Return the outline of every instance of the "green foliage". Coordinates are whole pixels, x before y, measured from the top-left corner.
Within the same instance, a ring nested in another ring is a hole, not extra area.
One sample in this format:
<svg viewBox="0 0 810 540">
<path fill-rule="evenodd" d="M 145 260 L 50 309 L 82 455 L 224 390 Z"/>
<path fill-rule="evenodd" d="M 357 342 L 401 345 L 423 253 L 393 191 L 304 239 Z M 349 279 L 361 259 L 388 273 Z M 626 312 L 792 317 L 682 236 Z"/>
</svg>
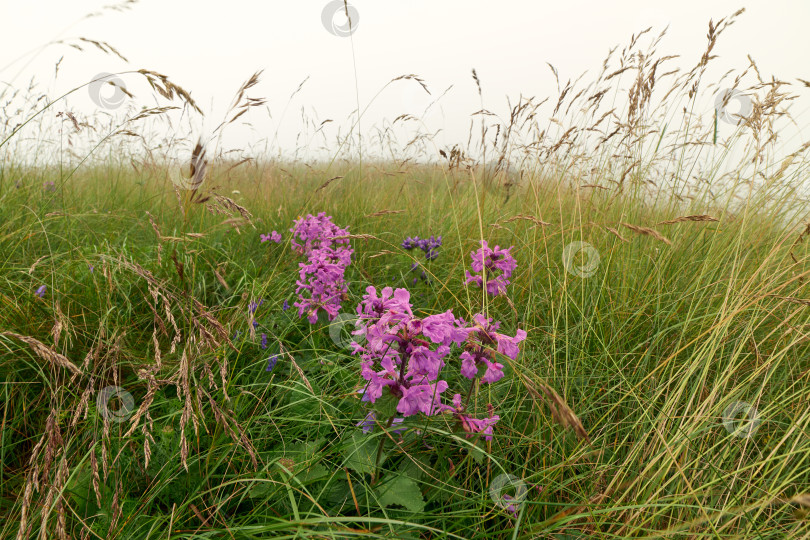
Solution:
<svg viewBox="0 0 810 540">
<path fill-rule="evenodd" d="M 80 181 L 96 187 L 94 199 L 33 204 L 34 214 L 0 206 L 1 330 L 35 337 L 81 367 L 89 353 L 95 375 L 87 416 L 77 410 L 89 382 L 49 365 L 18 340 L 0 336 L 3 416 L 2 483 L 7 519 L 0 537 L 16 535 L 32 448 L 43 435 L 53 406 L 62 443 L 48 474 L 52 482 L 63 455 L 69 467 L 64 492 L 68 528 L 78 537 L 85 522 L 97 536 L 154 537 L 155 530 L 222 531 L 226 525 L 236 537 L 307 535 L 340 538 L 348 533 L 417 538 L 421 535 L 502 538 L 520 537 L 587 538 L 622 529 L 637 536 L 684 527 L 776 538 L 808 527 L 790 505 L 774 506 L 770 493 L 789 498 L 810 487 L 806 464 L 808 346 L 801 329 L 810 323 L 804 305 L 787 299 L 805 297 L 806 242 L 791 248 L 755 206 L 744 221 L 720 214 L 720 224 L 679 223 L 665 230 L 672 246 L 625 230 L 628 243 L 601 229 L 579 228 L 573 195 L 554 201 L 528 197 L 545 184 L 533 182 L 507 204 L 492 190 L 431 183 L 372 192 L 371 179 L 348 173 L 342 185 L 354 208 L 325 196 L 313 207 L 280 189 L 272 192 L 287 201 L 280 215 L 252 198 L 251 211 L 270 229 L 284 230 L 301 211 L 324 209 L 352 230 L 379 238 L 357 243 L 345 312 L 352 310 L 368 285 L 408 286 L 422 314 L 452 309 L 464 317 L 480 309 L 481 294 L 460 285 L 478 223 L 494 223 L 506 216 L 532 213 L 558 225 L 544 233 L 519 220 L 491 233 L 490 241 L 514 245 L 518 263 L 509 303 L 497 299 L 486 307 L 508 333 L 521 326 L 530 334 L 517 361 L 506 366 L 507 376 L 498 384 L 481 386 L 471 400 L 471 409 L 482 413 L 491 402 L 501 417 L 492 443 L 467 438 L 447 419 L 409 418 L 401 435 L 376 429 L 364 435 L 357 425 L 368 411 L 359 397 L 359 363 L 349 350 L 333 344 L 326 321 L 311 325 L 280 305 L 293 297 L 297 260 L 284 245 L 259 244 L 257 234 L 228 232 L 199 207 L 185 221 L 147 180 L 139 196 L 127 198 L 88 172 Z M 184 350 L 190 355 L 190 400 L 199 425 L 186 424 L 187 470 L 180 456 L 185 398 L 174 383 L 164 383 L 154 394 L 148 413 L 129 436 L 130 422 L 110 423 L 107 434 L 95 400 L 100 388 L 117 384 L 131 393 L 137 410 L 149 392 L 144 368 L 162 382 L 177 377 Z M 658 223 L 688 210 L 643 206 L 633 198 L 607 200 L 594 193 L 586 202 L 599 208 L 601 222 Z M 445 234 L 441 256 L 428 264 L 432 281 L 410 284 L 408 253 L 397 248 L 402 232 Z M 182 298 L 196 298 L 226 327 L 233 343 L 197 354 L 185 347 L 195 328 Z M 547 381 L 579 416 L 593 441 L 589 445 L 555 422 L 547 403 L 526 388 Z M 575 278 L 561 265 L 564 245 L 582 236 L 599 249 L 602 262 L 593 278 Z M 489 487 L 499 474 L 514 474 L 529 486 L 520 521 L 491 501 Z M 736 400 L 756 404 L 762 422 L 750 438 L 732 437 L 722 426 L 723 411 Z M 180 328 L 181 343 L 170 353 L 173 329 L 145 279 L 118 261 L 135 260 L 178 299 L 169 308 Z M 428 197 L 430 212 L 362 219 L 374 208 L 393 207 Z M 161 247 L 144 212 L 148 209 L 166 236 L 198 231 L 206 236 Z M 387 397 L 376 403 L 382 425 L 396 413 L 396 401 Z M 266 301 L 256 312 L 256 337 L 251 337 L 246 303 L 259 297 Z M 101 217 L 88 211 L 101 202 L 115 212 Z M 247 193 L 250 179 L 235 179 L 232 188 Z M 41 283 L 49 286 L 42 300 L 31 294 Z M 184 270 L 182 279 L 170 256 L 175 250 Z M 51 332 L 57 318 L 63 325 L 58 343 Z M 280 355 L 273 371 L 266 371 L 269 355 Z M 225 387 L 217 362 L 227 359 Z M 93 475 L 99 477 L 100 506 L 93 487 Z M 157 369 L 154 328 L 162 360 Z M 255 451 L 255 466 L 240 433 Z M 260 334 L 268 335 L 268 349 L 260 347 Z M 478 197 L 481 216 L 469 211 Z M 56 209 L 72 217 L 44 216 Z"/>
<path fill-rule="evenodd" d="M 418 484 L 410 477 L 403 475 L 394 475 L 375 489 L 380 505 L 385 506 L 399 505 L 414 513 L 420 512 L 424 510 L 425 504 Z"/>
</svg>

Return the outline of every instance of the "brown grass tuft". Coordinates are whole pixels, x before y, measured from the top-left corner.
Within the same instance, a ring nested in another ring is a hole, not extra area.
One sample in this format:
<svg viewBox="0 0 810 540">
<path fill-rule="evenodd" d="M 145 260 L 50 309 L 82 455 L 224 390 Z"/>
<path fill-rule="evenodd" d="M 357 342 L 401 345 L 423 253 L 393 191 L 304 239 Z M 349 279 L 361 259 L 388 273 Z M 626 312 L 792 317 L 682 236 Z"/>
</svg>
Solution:
<svg viewBox="0 0 810 540">
<path fill-rule="evenodd" d="M 638 226 L 626 223 L 620 223 L 625 227 L 638 234 L 650 236 L 667 244 L 672 245 L 671 241 L 653 229 L 645 227 Z"/>
<path fill-rule="evenodd" d="M 671 220 L 661 222 L 656 225 L 667 225 L 679 223 L 684 222 L 719 222 L 720 220 L 709 215 L 704 214 L 702 215 L 696 215 L 684 216 Z"/>
<path fill-rule="evenodd" d="M 15 338 L 27 344 L 38 357 L 51 363 L 52 365 L 68 369 L 72 374 L 77 375 L 81 373 L 80 369 L 66 357 L 60 354 L 33 337 L 20 335 L 13 332 L 0 332 L 1 335 L 11 338 Z"/>
</svg>

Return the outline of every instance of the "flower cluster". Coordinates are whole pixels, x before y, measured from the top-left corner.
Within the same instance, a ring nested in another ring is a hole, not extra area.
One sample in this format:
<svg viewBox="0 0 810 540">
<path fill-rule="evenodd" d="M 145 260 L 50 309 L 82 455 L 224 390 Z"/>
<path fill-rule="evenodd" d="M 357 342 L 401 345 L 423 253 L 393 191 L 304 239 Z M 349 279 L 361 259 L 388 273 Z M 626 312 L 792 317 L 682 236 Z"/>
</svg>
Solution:
<svg viewBox="0 0 810 540">
<path fill-rule="evenodd" d="M 481 240 L 482 247 L 471 253 L 472 262 L 471 267 L 478 275 L 474 275 L 468 271 L 465 272 L 466 283 L 472 282 L 483 288 L 486 279 L 486 292 L 493 297 L 506 292 L 506 288 L 510 283 L 509 279 L 517 265 L 516 261 L 509 252 L 512 248 L 504 249 L 496 245 L 494 249 L 489 247 L 486 240 Z"/>
<path fill-rule="evenodd" d="M 459 420 L 464 431 L 469 434 L 480 433 L 484 435 L 485 440 L 492 440 L 493 428 L 500 418 L 498 415 L 494 414 L 494 408 L 490 403 L 488 406 L 489 417 L 482 419 L 473 418 L 464 414 L 465 407 L 461 402 L 461 394 L 455 394 L 452 401 L 453 406 L 445 405 L 441 406 L 442 410 L 452 413 Z"/>
<path fill-rule="evenodd" d="M 252 300 L 249 304 L 248 309 L 248 315 L 253 329 L 252 332 L 257 328 L 258 328 L 259 324 L 256 319 L 255 314 L 257 310 L 263 303 L 265 299 L 259 299 L 259 301 Z"/>
<path fill-rule="evenodd" d="M 325 213 L 321 212 L 316 216 L 311 215 L 296 220 L 291 231 L 293 235 L 291 242 L 293 250 L 307 257 L 307 263 L 299 263 L 300 268 L 296 291 L 299 295 L 299 300 L 292 305 L 298 307 L 299 318 L 306 313 L 310 324 L 317 323 L 319 308 L 327 312 L 330 321 L 336 317 L 341 306 L 341 301 L 347 297 L 347 288 L 344 276 L 346 269 L 351 262 L 353 251 L 350 246 L 348 238 L 338 238 L 348 236 L 348 230 L 337 227 Z"/>
<path fill-rule="evenodd" d="M 494 360 L 493 346 L 500 353 L 514 360 L 519 352 L 518 344 L 525 339 L 527 335 L 525 330 L 518 329 L 514 338 L 496 332 L 501 324 L 479 314 L 473 317 L 476 325 L 471 331 L 464 352 L 459 356 L 462 361 L 461 374 L 471 380 L 475 379 L 479 372 L 479 367 L 485 367 L 485 372 L 482 378 L 482 382 L 495 383 L 503 377 L 503 365 Z"/>
<path fill-rule="evenodd" d="M 424 252 L 426 260 L 429 261 L 436 259 L 439 254 L 437 250 L 442 244 L 442 236 L 437 237 L 432 236 L 428 239 L 421 239 L 417 236 L 413 237 L 408 237 L 402 242 L 401 246 L 407 250 L 411 250 L 415 248 L 419 248 Z M 415 285 L 420 277 L 427 282 L 427 275 L 425 271 L 422 271 L 419 277 L 412 280 Z M 420 267 L 419 263 L 413 263 L 411 267 L 411 271 L 415 271 Z"/>
<path fill-rule="evenodd" d="M 401 245 L 404 249 L 409 250 L 417 248 L 421 249 L 425 254 L 426 260 L 434 260 L 438 255 L 438 251 L 436 251 L 442 244 L 442 236 L 437 237 L 432 236 L 428 239 L 421 239 L 417 236 L 415 237 L 407 237 Z"/>
<path fill-rule="evenodd" d="M 452 406 L 441 404 L 441 394 L 449 388 L 449 383 L 440 377 L 454 347 L 462 348 L 460 369 L 463 376 L 470 379 L 476 379 L 479 364 L 487 368 L 481 382 L 492 383 L 503 377 L 503 366 L 492 359 L 496 351 L 515 359 L 518 352 L 518 343 L 526 338 L 526 332 L 520 329 L 514 338 L 497 333 L 498 325 L 482 315 L 475 315 L 476 325 L 470 326 L 454 316 L 451 310 L 419 319 L 413 315 L 409 292 L 405 289 L 384 288 L 379 296 L 375 288 L 370 285 L 357 309 L 357 329 L 352 333 L 365 336 L 365 343 L 352 342 L 353 353 L 361 357 L 361 376 L 366 381 L 362 400 L 373 403 L 385 396 L 392 396 L 396 402 L 396 411 L 405 417 L 421 413 L 428 416 L 446 412 L 453 414 L 468 434 L 482 433 L 487 440 L 491 439 L 492 430 L 499 418 L 491 408 L 488 419 L 476 419 L 466 415 L 460 394 L 455 395 Z"/>
<path fill-rule="evenodd" d="M 267 358 L 268 364 L 265 371 L 270 372 L 273 370 L 277 363 L 279 357 L 280 357 L 279 353 L 274 355 L 272 354 Z"/>
<path fill-rule="evenodd" d="M 269 241 L 276 243 L 280 243 L 282 240 L 281 234 L 274 230 L 269 234 L 260 234 L 260 242 L 263 243 Z"/>
</svg>

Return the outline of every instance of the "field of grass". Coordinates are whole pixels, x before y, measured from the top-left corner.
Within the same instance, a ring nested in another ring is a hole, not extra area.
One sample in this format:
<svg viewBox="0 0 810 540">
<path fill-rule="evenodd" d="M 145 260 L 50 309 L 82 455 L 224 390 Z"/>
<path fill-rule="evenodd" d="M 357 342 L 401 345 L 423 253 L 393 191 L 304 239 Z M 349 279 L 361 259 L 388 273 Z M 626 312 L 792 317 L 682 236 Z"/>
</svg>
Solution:
<svg viewBox="0 0 810 540">
<path fill-rule="evenodd" d="M 638 57 L 635 35 L 619 64 L 633 66 L 629 93 L 607 67 L 587 90 L 562 89 L 548 126 L 539 126 L 532 100 L 519 102 L 504 123 L 478 115 L 471 136 L 482 138 L 478 150 L 430 147 L 423 159 L 372 159 L 356 154 L 349 135 L 331 161 L 225 159 L 221 154 L 195 154 L 197 177 L 152 153 L 126 153 L 95 131 L 87 154 L 21 160 L 24 145 L 43 145 L 49 120 L 75 125 L 75 140 L 88 133 L 83 122 L 56 115 L 53 102 L 26 101 L 0 131 L 0 516 L 0 538 L 544 538 L 807 538 L 810 534 L 810 247 L 803 187 L 809 176 L 808 145 L 780 146 L 773 135 L 788 95 L 759 77 L 749 88 L 754 111 L 728 136 L 694 118 L 695 94 L 719 30 L 714 26 L 706 54 L 691 72 L 673 75 L 672 92 L 651 100 L 659 64 L 653 49 Z M 450 311 L 467 322 L 484 312 L 509 336 L 527 332 L 516 359 L 499 354 L 506 376 L 491 385 L 459 378 L 460 350 L 452 350 L 442 373 L 468 394 L 467 412 L 482 419 L 491 405 L 499 417 L 491 440 L 465 433 L 452 414 L 414 415 L 395 427 L 383 417 L 368 434 L 359 426 L 369 412 L 359 358 L 352 353 L 354 314 L 369 286 L 408 289 L 416 318 Z M 353 254 L 340 316 L 330 321 L 322 311 L 313 325 L 294 308 L 301 256 L 291 243 L 294 220 L 323 211 L 348 231 Z M 464 279 L 481 239 L 511 249 L 517 264 L 506 294 L 490 297 Z M 155 73 L 141 72 L 187 113 L 194 108 L 189 96 Z M 407 236 L 443 238 L 435 260 L 401 246 Z M 135 113 L 110 135 L 137 136 L 138 121 L 171 113 L 154 109 Z M 249 79 L 234 102 L 233 119 L 252 108 Z M 598 105 L 606 94 L 613 110 L 605 115 Z M 281 242 L 261 241 L 272 230 L 282 234 Z"/>
<path fill-rule="evenodd" d="M 3 422 L 3 537 L 13 537 L 22 520 L 35 532 L 65 528 L 73 536 L 142 538 L 159 537 L 343 537 L 366 534 L 402 537 L 657 537 L 800 537 L 810 529 L 792 498 L 807 492 L 809 477 L 807 301 L 805 289 L 807 250 L 752 207 L 738 214 L 715 208 L 711 221 L 684 221 L 655 227 L 663 239 L 638 233 L 622 223 L 648 227 L 682 216 L 663 206 L 653 208 L 597 190 L 566 191 L 550 182 L 530 181 L 515 188 L 508 201 L 499 189 L 435 166 L 387 176 L 383 170 L 351 171 L 318 192 L 324 174 L 264 167 L 223 176 L 221 190 L 253 214 L 249 221 L 205 211 L 213 202 L 179 204 L 169 181 L 122 170 L 94 170 L 52 190 L 43 188 L 44 175 L 3 192 L 1 225 Z M 491 442 L 466 439 L 445 418 L 415 418 L 402 436 L 363 432 L 355 425 L 364 418 L 358 361 L 325 319 L 312 326 L 282 305 L 292 301 L 299 257 L 289 249 L 289 227 L 299 213 L 324 210 L 354 234 L 355 258 L 347 273 L 350 293 L 343 312 L 351 313 L 368 285 L 409 288 L 420 314 L 451 310 L 466 318 L 484 307 L 512 335 L 519 326 L 529 335 L 501 382 L 477 388 L 479 409 L 493 402 L 501 418 Z M 482 231 L 490 242 L 513 246 L 518 265 L 508 299 L 497 296 L 482 307 L 482 291 L 463 285 L 463 274 Z M 431 280 L 413 285 L 410 264 L 419 258 L 399 246 L 405 234 L 442 234 L 441 256 L 425 265 Z M 493 502 L 488 487 L 501 474 L 512 474 L 530 486 L 517 519 Z M 565 271 L 563 249 L 574 241 L 588 241 L 598 253 L 599 265 L 588 278 Z M 551 386 L 583 423 L 589 441 L 556 422 L 541 387 Z M 118 420 L 99 413 L 101 389 L 118 386 L 133 396 L 132 412 Z M 757 408 L 734 435 L 723 426 L 724 410 L 737 401 Z M 282 244 L 260 243 L 259 234 L 274 229 L 285 233 Z M 255 333 L 252 337 L 248 303 L 260 299 Z M 268 356 L 280 353 L 274 370 L 267 372 Z M 372 482 L 377 449 L 382 448 L 376 482 Z M 268 349 L 261 349 L 260 334 L 268 335 Z M 142 405 L 148 412 L 132 422 Z"/>
</svg>

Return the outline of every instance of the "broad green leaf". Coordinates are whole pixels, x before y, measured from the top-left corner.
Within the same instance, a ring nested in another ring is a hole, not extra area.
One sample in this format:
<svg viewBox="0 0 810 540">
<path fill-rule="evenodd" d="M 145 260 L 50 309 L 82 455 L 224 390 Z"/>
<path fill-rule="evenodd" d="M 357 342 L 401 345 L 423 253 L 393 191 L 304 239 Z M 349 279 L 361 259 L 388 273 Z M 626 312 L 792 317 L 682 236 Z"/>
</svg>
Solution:
<svg viewBox="0 0 810 540">
<path fill-rule="evenodd" d="M 420 512 L 424 510 L 425 503 L 418 485 L 414 480 L 406 476 L 398 475 L 379 487 L 375 490 L 379 498 L 379 503 L 383 506 L 400 505 L 412 512 Z"/>
<path fill-rule="evenodd" d="M 355 433 L 342 451 L 345 461 L 344 465 L 361 474 L 370 474 L 374 472 L 375 465 L 379 440 L 378 438 L 369 436 L 361 433 Z"/>
</svg>

